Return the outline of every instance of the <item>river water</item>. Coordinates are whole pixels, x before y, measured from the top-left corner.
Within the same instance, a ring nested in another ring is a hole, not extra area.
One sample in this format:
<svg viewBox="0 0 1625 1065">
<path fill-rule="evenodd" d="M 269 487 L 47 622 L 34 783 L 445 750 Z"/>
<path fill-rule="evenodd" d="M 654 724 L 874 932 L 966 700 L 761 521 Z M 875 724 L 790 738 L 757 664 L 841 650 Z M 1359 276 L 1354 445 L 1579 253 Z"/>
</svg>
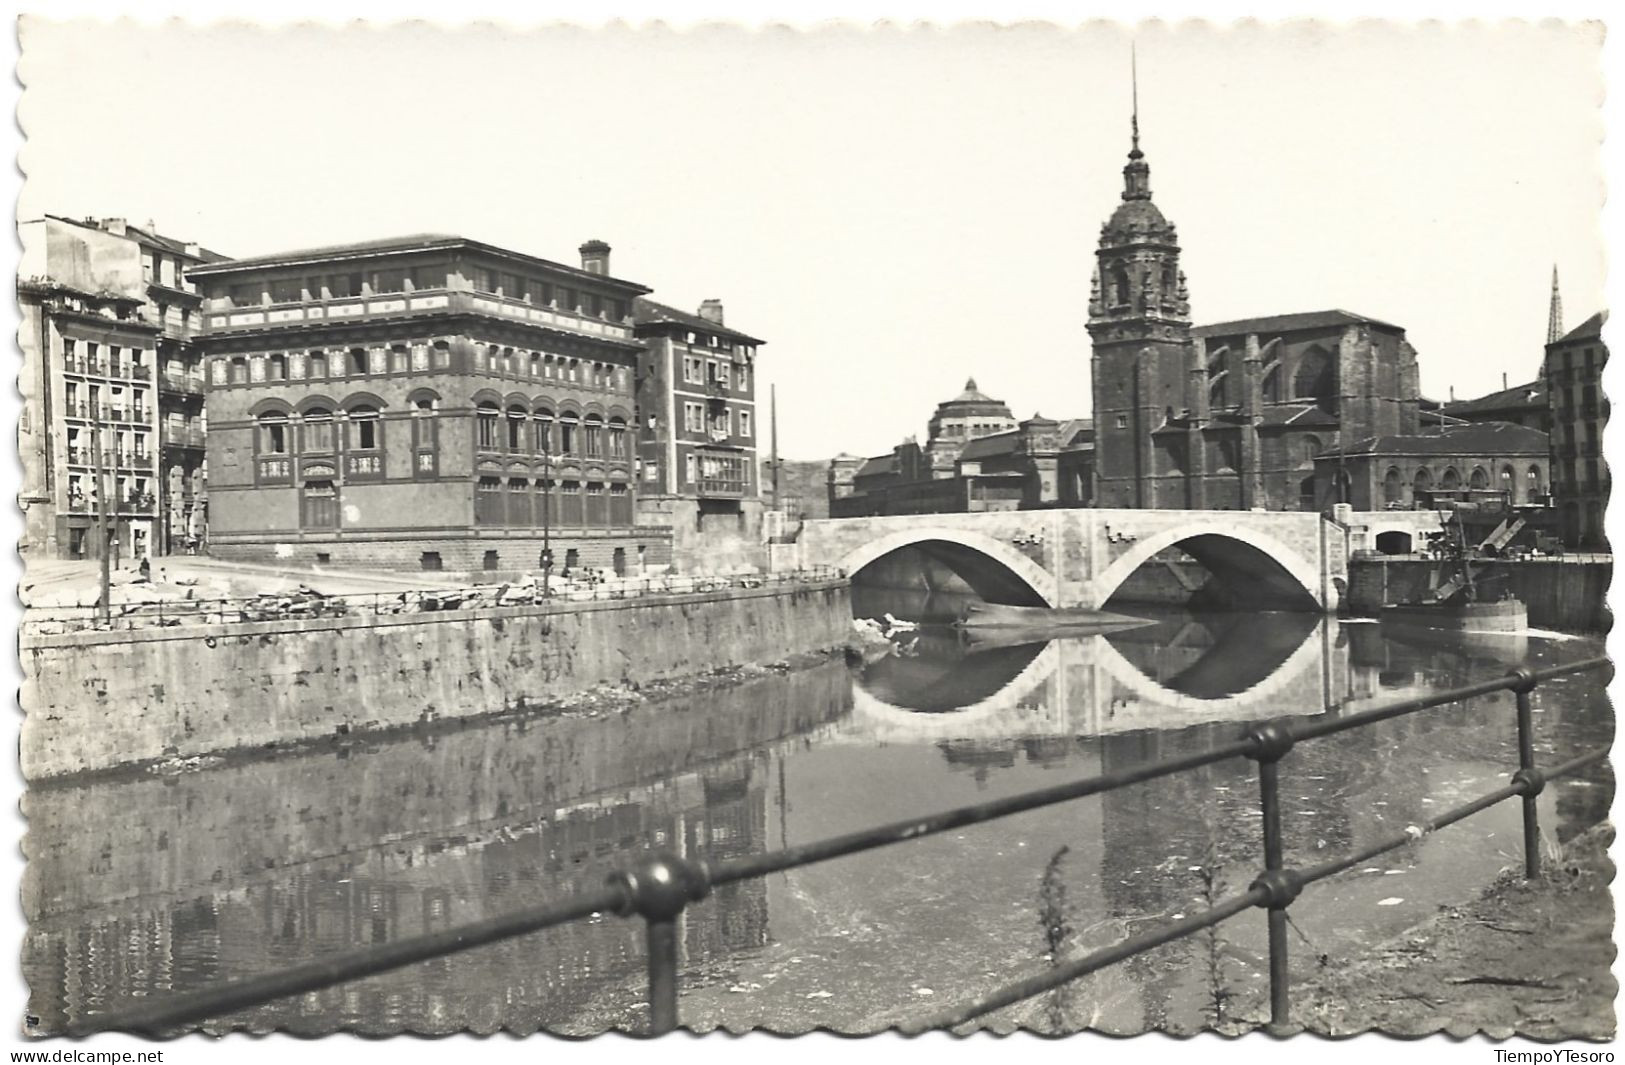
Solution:
<svg viewBox="0 0 1625 1065">
<path fill-rule="evenodd" d="M 1340 714 L 1389 699 L 1600 653 L 1601 640 L 1545 634 L 1469 637 L 1387 632 L 1382 625 L 1298 615 L 1167 615 L 1150 626 L 1114 634 L 1007 646 L 967 644 L 949 629 L 900 634 L 900 653 L 853 670 L 838 661 L 635 708 L 501 719 L 413 738 L 30 791 L 24 903 L 30 922 L 23 955 L 33 1031 L 50 1034 L 77 1017 L 542 903 L 649 847 L 715 857 L 753 853 L 1227 743 L 1243 722 L 1283 714 Z M 1242 758 L 1191 773 L 718 890 L 683 918 L 683 1020 L 696 1028 L 870 1031 L 982 993 L 1018 976 L 1193 911 L 1246 887 L 1261 862 L 1255 768 Z M 303 1032 L 594 1031 L 644 1023 L 641 923 L 608 916 L 261 1007 L 229 1019 L 228 1026 Z M 1501 693 L 1299 745 L 1281 764 L 1288 864 L 1332 858 L 1501 785 L 1517 761 L 1512 696 Z M 1518 805 L 1508 802 L 1307 891 L 1292 908 L 1293 977 L 1309 979 L 1478 891 L 1522 860 Z M 1124 1032 L 1239 1024 L 1264 1019 L 1264 918 L 1259 910 L 994 1016 L 992 1027 Z M 1597 674 L 1551 681 L 1536 694 L 1539 759 L 1547 764 L 1612 741 L 1613 716 Z M 1605 766 L 1542 794 L 1543 829 L 1560 841 L 1605 817 L 1614 781 Z"/>
</svg>

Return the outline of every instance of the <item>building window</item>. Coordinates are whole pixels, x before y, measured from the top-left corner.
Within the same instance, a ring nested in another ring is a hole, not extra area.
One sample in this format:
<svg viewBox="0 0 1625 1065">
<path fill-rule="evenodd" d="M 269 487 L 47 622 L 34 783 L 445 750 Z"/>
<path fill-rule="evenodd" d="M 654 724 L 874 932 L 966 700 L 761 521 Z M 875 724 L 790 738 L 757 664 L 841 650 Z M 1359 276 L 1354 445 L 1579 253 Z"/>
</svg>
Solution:
<svg viewBox="0 0 1625 1065">
<path fill-rule="evenodd" d="M 586 486 L 586 501 L 585 524 L 592 528 L 600 528 L 608 525 L 608 507 L 604 484 L 599 482 L 589 482 Z"/>
<path fill-rule="evenodd" d="M 697 479 L 696 472 L 696 459 L 694 454 L 690 453 L 685 456 L 685 483 L 690 486 L 694 485 Z"/>
<path fill-rule="evenodd" d="M 738 432 L 741 437 L 751 437 L 750 412 L 741 410 L 738 417 Z"/>
<path fill-rule="evenodd" d="M 443 571 L 443 562 L 440 553 L 435 551 L 425 551 L 420 554 L 420 569 L 424 571 Z"/>
<path fill-rule="evenodd" d="M 515 405 L 508 407 L 506 425 L 506 449 L 511 453 L 522 453 L 525 448 L 525 427 L 529 413 L 522 407 Z"/>
<path fill-rule="evenodd" d="M 287 379 L 287 357 L 282 354 L 272 354 L 267 361 L 267 375 L 270 381 L 283 381 Z"/>
<path fill-rule="evenodd" d="M 578 424 L 578 419 L 576 415 L 569 413 L 562 413 L 559 419 L 560 441 L 560 453 L 566 455 L 579 455 Z"/>
<path fill-rule="evenodd" d="M 477 483 L 475 497 L 475 523 L 482 526 L 499 526 L 503 524 L 503 500 L 502 485 L 499 478 L 492 476 L 482 476 Z"/>
<path fill-rule="evenodd" d="M 604 453 L 603 426 L 602 418 L 597 415 L 587 415 L 583 423 L 584 447 L 585 455 L 590 458 L 602 458 Z"/>
<path fill-rule="evenodd" d="M 434 477 L 437 473 L 437 449 L 438 421 L 435 399 L 428 397 L 421 397 L 413 400 L 412 421 L 414 464 L 414 477 Z"/>
<path fill-rule="evenodd" d="M 618 482 L 609 485 L 609 522 L 613 527 L 626 527 L 634 524 L 631 492 L 627 484 Z"/>
<path fill-rule="evenodd" d="M 367 352 L 361 348 L 352 348 L 347 352 L 345 370 L 348 376 L 365 376 L 367 369 Z"/>
<path fill-rule="evenodd" d="M 484 451 L 499 451 L 499 434 L 498 425 L 500 413 L 495 403 L 485 402 L 480 404 L 476 412 L 476 441 L 478 449 Z"/>
<path fill-rule="evenodd" d="M 547 408 L 540 408 L 535 411 L 533 424 L 534 442 L 533 452 L 543 455 L 551 455 L 553 450 L 553 412 Z"/>
<path fill-rule="evenodd" d="M 624 459 L 629 458 L 626 427 L 624 420 L 619 418 L 611 418 L 608 428 L 609 457 L 616 459 Z"/>
<path fill-rule="evenodd" d="M 559 517 L 561 525 L 580 527 L 583 523 L 583 500 L 580 481 L 566 480 L 561 482 L 559 496 Z"/>
<path fill-rule="evenodd" d="M 383 476 L 383 463 L 381 435 L 382 431 L 381 420 L 377 408 L 369 405 L 361 405 L 350 409 L 345 467 L 347 478 L 378 479 Z"/>
<path fill-rule="evenodd" d="M 1527 492 L 1530 499 L 1544 494 L 1541 471 L 1540 467 L 1531 465 L 1527 472 Z"/>
<path fill-rule="evenodd" d="M 334 449 L 332 413 L 327 408 L 311 408 L 303 414 L 300 448 L 303 453 L 331 453 Z"/>
<path fill-rule="evenodd" d="M 528 480 L 522 477 L 511 477 L 507 483 L 507 490 L 505 522 L 509 527 L 528 527 L 534 524 L 532 514 L 532 497 Z"/>
<path fill-rule="evenodd" d="M 1402 472 L 1396 467 L 1390 467 L 1384 477 L 1384 502 L 1391 505 L 1403 503 L 1404 486 Z"/>
<path fill-rule="evenodd" d="M 301 491 L 301 504 L 302 526 L 306 528 L 325 529 L 336 528 L 338 524 L 337 494 L 334 483 L 331 479 L 306 480 Z"/>
<path fill-rule="evenodd" d="M 448 369 L 451 365 L 451 353 L 449 343 L 442 341 L 436 341 L 433 346 L 434 366 L 438 369 Z"/>
</svg>

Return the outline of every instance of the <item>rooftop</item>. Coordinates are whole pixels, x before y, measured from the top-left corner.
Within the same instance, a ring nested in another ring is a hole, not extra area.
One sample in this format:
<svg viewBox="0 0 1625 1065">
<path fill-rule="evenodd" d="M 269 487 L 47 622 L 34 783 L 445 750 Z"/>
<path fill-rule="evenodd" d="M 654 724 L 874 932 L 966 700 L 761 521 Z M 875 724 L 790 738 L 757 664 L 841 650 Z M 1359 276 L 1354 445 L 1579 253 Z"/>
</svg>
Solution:
<svg viewBox="0 0 1625 1065">
<path fill-rule="evenodd" d="M 1474 399 L 1445 403 L 1440 409 L 1448 415 L 1460 415 L 1531 408 L 1544 408 L 1547 403 L 1547 389 L 1544 381 L 1538 380 L 1499 391 Z"/>
<path fill-rule="evenodd" d="M 569 265 L 451 234 L 421 233 L 409 235 L 291 250 L 282 252 L 223 261 L 193 268 L 187 272 L 194 277 L 226 275 L 245 270 L 321 263 L 432 251 L 470 250 L 594 281 L 636 294 L 653 291 L 644 285 L 588 271 Z"/>
<path fill-rule="evenodd" d="M 1343 448 L 1330 448 L 1317 456 L 1317 462 L 1328 457 L 1370 455 L 1427 455 L 1494 456 L 1512 453 L 1547 455 L 1549 434 L 1523 426 L 1505 422 L 1479 422 L 1443 427 L 1439 432 L 1415 435 L 1370 437 L 1350 444 Z"/>
<path fill-rule="evenodd" d="M 1021 440 L 1020 430 L 1010 430 L 982 436 L 969 441 L 959 453 L 959 460 L 976 460 L 1009 454 L 1017 450 Z"/>
<path fill-rule="evenodd" d="M 1191 331 L 1197 336 L 1223 336 L 1253 333 L 1278 333 L 1346 326 L 1352 324 L 1366 324 L 1401 332 L 1401 327 L 1379 320 L 1339 309 L 1307 312 L 1243 319 L 1198 326 Z"/>
<path fill-rule="evenodd" d="M 671 324 L 733 338 L 749 344 L 761 345 L 767 342 L 692 313 L 686 312 L 644 297 L 639 297 L 633 300 L 633 317 L 636 325 Z"/>
<path fill-rule="evenodd" d="M 1589 318 L 1579 326 L 1565 334 L 1555 343 L 1559 344 L 1578 341 L 1597 340 L 1601 338 L 1601 330 L 1607 319 L 1608 313 L 1606 310 L 1594 315 Z"/>
<path fill-rule="evenodd" d="M 204 264 L 226 261 L 228 257 L 199 245 L 196 253 L 189 251 L 189 243 L 160 234 L 151 226 L 139 226 L 125 222 L 126 231 L 136 239 L 156 246 L 177 256 L 200 259 Z M 112 233 L 105 227 L 112 219 L 99 220 L 92 218 L 75 219 L 62 216 L 47 214 L 47 218 L 76 226 Z"/>
</svg>

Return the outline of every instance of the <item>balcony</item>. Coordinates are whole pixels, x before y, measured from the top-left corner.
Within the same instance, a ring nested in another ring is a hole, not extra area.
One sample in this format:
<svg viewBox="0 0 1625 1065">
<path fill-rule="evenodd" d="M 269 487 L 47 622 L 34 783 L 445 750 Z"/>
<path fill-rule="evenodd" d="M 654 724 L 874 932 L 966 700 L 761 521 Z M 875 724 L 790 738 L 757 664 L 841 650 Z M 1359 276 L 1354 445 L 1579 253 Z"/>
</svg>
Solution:
<svg viewBox="0 0 1625 1065">
<path fill-rule="evenodd" d="M 161 391 L 172 394 L 191 395 L 202 395 L 205 390 L 205 383 L 201 374 L 197 375 L 174 373 L 161 373 L 158 382 Z"/>
<path fill-rule="evenodd" d="M 211 306 L 203 313 L 206 331 L 213 334 L 291 326 L 445 314 L 478 313 L 509 320 L 522 320 L 579 334 L 591 335 L 631 343 L 631 326 L 566 310 L 540 306 L 487 293 L 462 290 L 436 289 L 242 307 Z"/>
<path fill-rule="evenodd" d="M 698 496 L 708 498 L 741 498 L 745 495 L 746 485 L 743 480 L 715 479 L 708 479 L 702 478 L 696 484 L 696 492 Z"/>
<path fill-rule="evenodd" d="M 204 430 L 196 427 L 165 422 L 160 425 L 161 442 L 165 446 L 196 448 L 200 449 L 206 446 L 206 434 Z"/>
</svg>

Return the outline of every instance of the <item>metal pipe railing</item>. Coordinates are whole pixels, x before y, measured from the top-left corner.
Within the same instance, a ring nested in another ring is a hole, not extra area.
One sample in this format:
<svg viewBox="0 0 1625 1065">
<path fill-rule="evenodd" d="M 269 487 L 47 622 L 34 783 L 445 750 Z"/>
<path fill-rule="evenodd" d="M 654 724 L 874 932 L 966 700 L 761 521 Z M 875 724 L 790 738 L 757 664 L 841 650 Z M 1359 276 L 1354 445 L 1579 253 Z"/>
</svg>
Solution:
<svg viewBox="0 0 1625 1065">
<path fill-rule="evenodd" d="M 1014 982 L 986 996 L 900 1026 L 905 1033 L 955 1027 L 1151 949 L 1216 925 L 1256 906 L 1268 910 L 1271 1028 L 1290 1024 L 1286 912 L 1302 889 L 1516 796 L 1522 796 L 1526 878 L 1539 876 L 1539 823 L 1535 800 L 1550 779 L 1571 775 L 1606 758 L 1607 749 L 1586 752 L 1543 772 L 1534 764 L 1532 694 L 1539 683 L 1552 678 L 1612 667 L 1604 656 L 1537 670 L 1524 670 L 1426 697 L 1399 701 L 1339 718 L 1279 719 L 1252 726 L 1238 739 L 1208 750 L 770 852 L 713 862 L 652 853 L 629 869 L 612 872 L 601 890 L 456 929 L 336 956 L 153 1005 L 84 1018 L 69 1025 L 65 1034 L 77 1036 L 108 1030 L 161 1032 L 298 993 L 308 992 L 604 912 L 645 919 L 651 1036 L 678 1027 L 680 946 L 676 926 L 687 906 L 706 897 L 714 886 L 814 864 L 1137 784 L 1242 756 L 1259 763 L 1264 867 L 1247 891 L 1195 914 Z M 1519 768 L 1508 785 L 1341 858 L 1296 870 L 1285 864 L 1281 818 L 1279 762 L 1300 742 L 1492 692 L 1509 690 L 1516 694 Z"/>
</svg>

